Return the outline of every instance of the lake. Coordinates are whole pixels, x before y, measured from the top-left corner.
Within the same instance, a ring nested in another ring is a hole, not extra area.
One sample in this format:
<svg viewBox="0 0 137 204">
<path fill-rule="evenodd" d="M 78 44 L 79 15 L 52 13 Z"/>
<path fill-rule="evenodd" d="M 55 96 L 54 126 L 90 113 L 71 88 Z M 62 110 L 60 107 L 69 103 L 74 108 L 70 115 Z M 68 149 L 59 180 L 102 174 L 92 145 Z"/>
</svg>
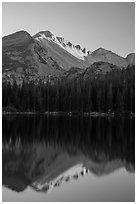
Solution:
<svg viewBox="0 0 137 204">
<path fill-rule="evenodd" d="M 2 124 L 2 182 L 3 186 L 2 193 L 2 200 L 9 202 L 24 201 L 63 202 L 88 202 L 131 202 L 135 201 L 135 118 L 122 116 L 109 117 L 67 116 L 31 115 L 13 115 L 3 115 Z"/>
</svg>

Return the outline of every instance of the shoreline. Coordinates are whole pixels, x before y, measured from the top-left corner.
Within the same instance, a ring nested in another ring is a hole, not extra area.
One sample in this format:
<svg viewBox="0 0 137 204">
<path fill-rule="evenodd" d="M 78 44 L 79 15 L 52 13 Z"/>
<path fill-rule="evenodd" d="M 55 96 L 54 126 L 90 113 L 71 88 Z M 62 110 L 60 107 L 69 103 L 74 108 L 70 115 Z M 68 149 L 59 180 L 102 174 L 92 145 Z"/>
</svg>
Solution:
<svg viewBox="0 0 137 204">
<path fill-rule="evenodd" d="M 79 112 L 75 113 L 77 112 L 55 112 L 57 111 L 53 112 L 8 112 L 4 111 L 3 110 L 2 115 L 42 115 L 57 116 L 83 116 L 98 117 L 107 117 L 122 116 L 126 116 L 135 117 L 135 113 L 113 113 L 115 112 L 111 113 L 97 112 L 82 112 L 84 113 Z"/>
</svg>

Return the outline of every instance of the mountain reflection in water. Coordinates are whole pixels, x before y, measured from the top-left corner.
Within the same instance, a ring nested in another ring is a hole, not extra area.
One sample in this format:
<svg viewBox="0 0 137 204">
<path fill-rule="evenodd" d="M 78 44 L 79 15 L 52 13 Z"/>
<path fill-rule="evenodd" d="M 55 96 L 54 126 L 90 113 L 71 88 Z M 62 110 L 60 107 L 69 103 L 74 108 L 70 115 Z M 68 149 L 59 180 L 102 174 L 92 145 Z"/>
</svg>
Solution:
<svg viewBox="0 0 137 204">
<path fill-rule="evenodd" d="M 38 191 L 48 192 L 51 189 L 61 185 L 65 182 L 69 182 L 74 179 L 78 179 L 79 177 L 86 176 L 89 172 L 97 176 L 105 176 L 123 167 L 130 172 L 134 172 L 135 168 L 135 119 L 128 117 L 114 117 L 110 118 L 106 117 L 95 117 L 97 118 L 87 117 L 49 116 L 44 116 L 40 115 L 32 116 L 28 115 L 24 116 L 15 116 L 3 116 L 2 131 L 3 131 L 2 160 L 2 181 L 3 185 L 18 192 L 24 191 L 29 186 Z"/>
</svg>

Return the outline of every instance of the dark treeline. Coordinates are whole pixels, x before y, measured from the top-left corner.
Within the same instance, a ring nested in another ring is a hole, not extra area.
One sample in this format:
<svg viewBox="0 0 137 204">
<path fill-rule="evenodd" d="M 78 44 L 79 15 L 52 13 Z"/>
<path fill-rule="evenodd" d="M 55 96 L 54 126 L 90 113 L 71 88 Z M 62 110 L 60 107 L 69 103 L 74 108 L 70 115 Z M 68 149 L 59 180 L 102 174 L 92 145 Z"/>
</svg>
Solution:
<svg viewBox="0 0 137 204">
<path fill-rule="evenodd" d="M 77 112 L 130 112 L 135 112 L 135 66 L 120 70 L 113 70 L 105 75 L 99 75 L 92 79 L 86 79 L 85 81 L 83 77 L 73 80 L 59 80 L 54 83 L 47 82 L 45 85 L 41 80 L 36 86 L 35 82 L 23 82 L 22 86 L 17 85 L 16 81 L 12 84 L 5 82 L 3 82 L 2 93 L 2 100 L 3 110 L 11 110 L 24 112 L 25 111 L 37 111 L 44 112 L 48 111 Z"/>
</svg>

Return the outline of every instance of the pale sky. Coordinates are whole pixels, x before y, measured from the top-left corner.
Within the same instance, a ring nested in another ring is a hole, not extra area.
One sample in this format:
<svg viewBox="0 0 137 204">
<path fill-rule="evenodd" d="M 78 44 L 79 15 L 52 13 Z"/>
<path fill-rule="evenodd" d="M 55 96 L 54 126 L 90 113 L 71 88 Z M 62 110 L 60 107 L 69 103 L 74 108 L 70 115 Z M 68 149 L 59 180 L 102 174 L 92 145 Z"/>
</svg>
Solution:
<svg viewBox="0 0 137 204">
<path fill-rule="evenodd" d="M 71 2 L 68 3 L 64 2 L 61 3 L 57 2 L 30 2 L 32 3 L 26 2 L 3 2 L 2 5 L 2 36 L 10 34 L 20 30 L 25 30 L 33 35 L 40 31 L 44 30 L 48 30 L 52 31 L 55 35 L 63 37 L 74 44 L 80 44 L 83 48 L 85 47 L 89 50 L 93 51 L 100 47 L 110 50 L 124 57 L 128 54 L 135 51 L 135 3 L 131 2 L 113 2 L 115 3 L 79 2 L 75 3 Z"/>
</svg>

